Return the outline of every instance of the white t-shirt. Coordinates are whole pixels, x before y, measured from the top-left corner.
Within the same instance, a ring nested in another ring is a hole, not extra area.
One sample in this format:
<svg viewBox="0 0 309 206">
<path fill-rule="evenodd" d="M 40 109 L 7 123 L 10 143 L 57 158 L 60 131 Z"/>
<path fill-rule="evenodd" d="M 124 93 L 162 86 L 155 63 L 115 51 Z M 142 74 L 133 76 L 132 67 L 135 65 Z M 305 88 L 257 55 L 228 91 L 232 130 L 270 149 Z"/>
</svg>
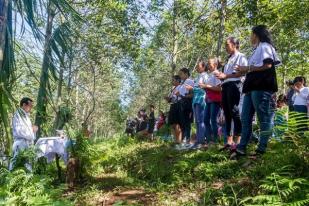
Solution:
<svg viewBox="0 0 309 206">
<path fill-rule="evenodd" d="M 227 74 L 231 74 L 237 72 L 234 69 L 235 66 L 238 65 L 243 66 L 247 66 L 248 64 L 248 62 L 244 54 L 241 53 L 237 51 L 236 53 L 231 56 L 228 60 L 227 64 L 224 67 L 224 73 Z M 240 81 L 240 78 L 227 78 L 229 79 L 225 79 L 223 83 L 229 82 L 232 81 Z"/>
<path fill-rule="evenodd" d="M 206 82 L 206 84 L 208 84 L 212 86 L 217 86 L 221 84 L 221 82 L 214 74 L 214 72 L 210 72 L 212 73 L 209 73 L 209 76 Z"/>
<path fill-rule="evenodd" d="M 200 83 L 205 84 L 206 84 L 209 77 L 210 76 L 206 73 L 208 72 L 203 72 L 201 73 L 200 73 L 196 79 L 195 78 L 194 85 L 195 87 L 199 87 L 199 85 Z"/>
<path fill-rule="evenodd" d="M 194 81 L 191 79 L 187 78 L 183 83 L 179 89 L 180 95 L 183 96 L 184 96 L 190 92 L 188 91 L 190 90 L 186 89 L 186 87 L 184 86 L 189 85 L 193 87 L 194 85 Z"/>
<path fill-rule="evenodd" d="M 303 87 L 302 90 L 301 88 L 299 93 L 297 92 L 295 93 L 293 97 L 294 101 L 294 105 L 305 105 L 306 107 L 307 103 L 307 102 L 309 94 L 309 87 Z"/>
<path fill-rule="evenodd" d="M 249 59 L 249 65 L 260 67 L 264 65 L 263 60 L 270 58 L 275 61 L 280 61 L 276 52 L 272 45 L 268 43 L 264 42 L 260 42 L 258 46 L 256 48 L 252 55 Z"/>
</svg>

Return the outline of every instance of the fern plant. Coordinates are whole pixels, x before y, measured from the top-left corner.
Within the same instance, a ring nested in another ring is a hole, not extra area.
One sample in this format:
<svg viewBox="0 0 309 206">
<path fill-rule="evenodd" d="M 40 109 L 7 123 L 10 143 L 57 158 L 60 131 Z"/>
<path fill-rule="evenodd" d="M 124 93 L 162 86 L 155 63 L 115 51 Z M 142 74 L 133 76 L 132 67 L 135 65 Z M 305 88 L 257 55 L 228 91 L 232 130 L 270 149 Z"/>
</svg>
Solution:
<svg viewBox="0 0 309 206">
<path fill-rule="evenodd" d="M 273 173 L 265 179 L 262 183 L 259 188 L 259 193 L 257 196 L 244 198 L 240 203 L 245 206 L 256 205 L 263 205 L 298 206 L 304 206 L 309 204 L 309 182 L 307 179 L 299 178 L 292 178 L 287 176 L 283 176 L 276 173 Z"/>
<path fill-rule="evenodd" d="M 52 184 L 52 178 L 45 176 L 39 176 L 32 173 L 28 173 L 22 169 L 18 169 L 12 172 L 11 172 L 3 168 L 0 171 L 0 205 L 32 205 L 70 205 L 70 203 L 65 201 L 57 200 L 61 194 L 64 188 L 57 189 L 53 188 Z"/>
</svg>

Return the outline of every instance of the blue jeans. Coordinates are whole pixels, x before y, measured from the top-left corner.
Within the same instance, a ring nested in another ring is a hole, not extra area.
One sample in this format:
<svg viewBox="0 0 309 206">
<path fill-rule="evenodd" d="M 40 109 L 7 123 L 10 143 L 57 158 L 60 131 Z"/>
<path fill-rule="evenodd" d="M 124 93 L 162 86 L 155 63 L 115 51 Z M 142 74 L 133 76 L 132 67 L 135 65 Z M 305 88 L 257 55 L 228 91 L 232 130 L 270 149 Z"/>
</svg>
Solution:
<svg viewBox="0 0 309 206">
<path fill-rule="evenodd" d="M 222 124 L 222 132 L 224 145 L 226 145 L 228 143 L 227 138 L 226 127 L 225 123 L 223 126 Z"/>
<path fill-rule="evenodd" d="M 209 141 L 217 142 L 218 138 L 218 131 L 217 118 L 220 107 L 219 103 L 215 102 L 208 102 L 206 103 L 205 114 L 205 135 L 207 143 L 211 142 Z"/>
<path fill-rule="evenodd" d="M 260 137 L 258 146 L 257 150 L 261 152 L 265 152 L 269 138 L 271 137 L 272 131 L 272 120 L 274 109 L 272 106 L 273 101 L 272 98 L 272 93 L 264 91 L 251 91 L 244 96 L 244 100 L 242 110 L 241 116 L 242 126 L 242 132 L 240 144 L 237 145 L 237 149 L 243 152 L 245 152 L 248 144 L 252 135 L 252 122 L 255 111 L 256 112 L 260 129 Z"/>
<path fill-rule="evenodd" d="M 205 107 L 200 104 L 194 104 L 193 106 L 193 110 L 196 126 L 196 137 L 197 139 L 196 143 L 199 144 L 204 144 L 205 140 L 205 126 L 204 121 Z"/>
</svg>

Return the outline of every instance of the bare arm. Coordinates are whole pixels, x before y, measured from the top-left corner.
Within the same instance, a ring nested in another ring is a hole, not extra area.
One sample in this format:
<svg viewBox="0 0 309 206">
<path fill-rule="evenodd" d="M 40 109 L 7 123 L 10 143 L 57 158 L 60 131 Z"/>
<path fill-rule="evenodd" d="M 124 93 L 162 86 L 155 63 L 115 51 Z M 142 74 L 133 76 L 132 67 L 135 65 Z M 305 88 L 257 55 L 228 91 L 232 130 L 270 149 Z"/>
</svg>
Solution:
<svg viewBox="0 0 309 206">
<path fill-rule="evenodd" d="M 221 72 L 222 73 L 217 74 L 216 77 L 221 80 L 223 80 L 231 78 L 237 78 L 245 75 L 244 74 L 244 73 L 239 72 L 230 74 L 226 74 Z"/>
<path fill-rule="evenodd" d="M 235 66 L 237 67 L 235 69 L 240 72 L 237 73 L 244 74 L 248 72 L 258 72 L 267 70 L 271 68 L 272 68 L 272 64 L 263 64 L 263 65 L 259 67 L 251 65 L 252 66 Z"/>
</svg>

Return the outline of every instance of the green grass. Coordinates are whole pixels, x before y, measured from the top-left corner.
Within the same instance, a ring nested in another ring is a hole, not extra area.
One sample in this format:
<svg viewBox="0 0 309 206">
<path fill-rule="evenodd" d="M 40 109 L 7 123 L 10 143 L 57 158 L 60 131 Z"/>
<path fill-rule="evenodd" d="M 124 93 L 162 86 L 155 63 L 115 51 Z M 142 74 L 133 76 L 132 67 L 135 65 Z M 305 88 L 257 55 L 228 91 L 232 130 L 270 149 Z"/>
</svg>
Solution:
<svg viewBox="0 0 309 206">
<path fill-rule="evenodd" d="M 287 171 L 292 178 L 304 177 L 308 179 L 308 164 L 305 160 L 290 143 L 271 142 L 268 153 L 258 160 L 249 164 L 247 158 L 243 158 L 238 161 L 231 161 L 228 154 L 224 152 L 219 152 L 217 147 L 212 147 L 205 151 L 194 151 L 180 152 L 172 149 L 171 144 L 159 141 L 153 142 L 143 142 L 128 138 L 108 139 L 94 146 L 100 155 L 94 162 L 97 166 L 92 175 L 100 177 L 103 173 L 102 181 L 95 182 L 88 185 L 89 189 L 96 185 L 99 192 L 108 192 L 125 188 L 141 188 L 151 194 L 155 194 L 156 199 L 154 205 L 237 205 L 243 198 L 257 195 L 261 192 L 259 187 L 261 183 L 265 178 L 273 173 Z M 83 196 L 87 198 L 87 194 Z M 222 186 L 217 187 L 218 184 Z"/>
<path fill-rule="evenodd" d="M 243 158 L 238 161 L 230 160 L 227 152 L 218 152 L 218 148 L 214 146 L 205 151 L 190 151 L 182 152 L 174 150 L 170 143 L 160 141 L 150 142 L 141 141 L 130 138 L 120 137 L 105 140 L 92 145 L 91 151 L 95 151 L 95 155 L 91 156 L 91 165 L 88 177 L 72 192 L 68 192 L 66 188 L 54 186 L 44 185 L 49 191 L 57 191 L 59 192 L 49 196 L 49 201 L 57 197 L 69 204 L 78 205 L 93 205 L 113 202 L 116 205 L 245 205 L 260 205 L 272 196 L 279 197 L 282 191 L 289 191 L 289 184 L 282 184 L 277 192 L 265 190 L 261 185 L 274 184 L 271 180 L 265 181 L 277 173 L 279 179 L 293 182 L 294 179 L 301 178 L 306 180 L 295 187 L 289 196 L 293 198 L 280 199 L 281 203 L 290 203 L 299 200 L 306 200 L 309 191 L 308 186 L 309 170 L 308 157 L 292 143 L 271 142 L 267 153 L 259 160 L 252 162 L 248 162 L 248 158 Z M 256 200 L 249 197 L 264 197 Z M 43 191 L 43 195 L 49 193 Z M 273 205 L 269 203 L 265 205 Z"/>
</svg>

